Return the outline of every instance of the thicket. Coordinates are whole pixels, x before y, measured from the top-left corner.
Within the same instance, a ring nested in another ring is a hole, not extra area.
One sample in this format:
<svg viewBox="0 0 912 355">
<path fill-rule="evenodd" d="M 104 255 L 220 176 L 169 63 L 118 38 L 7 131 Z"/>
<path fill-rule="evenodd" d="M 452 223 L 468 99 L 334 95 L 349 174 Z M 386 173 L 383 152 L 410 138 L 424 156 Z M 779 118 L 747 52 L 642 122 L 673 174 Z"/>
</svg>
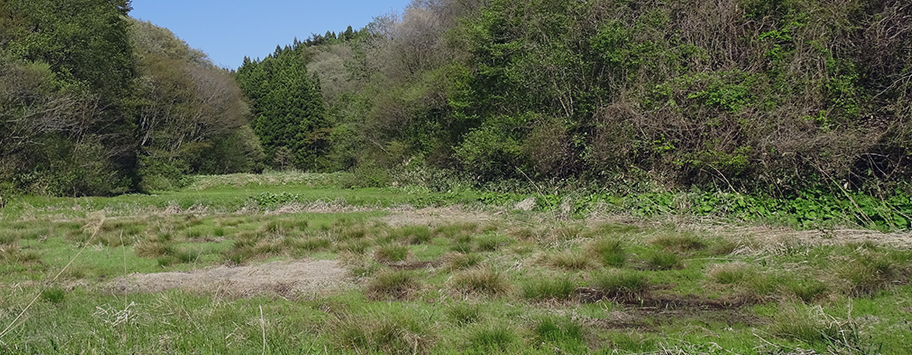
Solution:
<svg viewBox="0 0 912 355">
<path fill-rule="evenodd" d="M 118 194 L 123 192 L 165 188 L 180 185 L 184 175 L 194 173 L 223 173 L 261 170 L 262 151 L 248 124 L 249 114 L 244 98 L 229 71 L 215 67 L 202 52 L 191 49 L 168 30 L 129 19 L 130 1 L 67 0 L 63 1 L 1 0 L 0 5 L 0 194 L 23 192 L 36 194 L 73 196 Z"/>
<path fill-rule="evenodd" d="M 356 39 L 300 46 L 298 57 L 320 81 L 329 128 L 325 157 L 329 168 L 424 166 L 465 171 L 479 184 L 506 179 L 533 180 L 575 179 L 612 183 L 649 180 L 670 188 L 724 190 L 791 198 L 801 191 L 824 188 L 841 195 L 850 190 L 885 195 L 908 190 L 912 103 L 912 5 L 904 1 L 866 0 L 826 1 L 794 0 L 657 1 L 645 0 L 594 0 L 590 1 L 416 0 L 402 13 L 379 16 Z"/>
</svg>

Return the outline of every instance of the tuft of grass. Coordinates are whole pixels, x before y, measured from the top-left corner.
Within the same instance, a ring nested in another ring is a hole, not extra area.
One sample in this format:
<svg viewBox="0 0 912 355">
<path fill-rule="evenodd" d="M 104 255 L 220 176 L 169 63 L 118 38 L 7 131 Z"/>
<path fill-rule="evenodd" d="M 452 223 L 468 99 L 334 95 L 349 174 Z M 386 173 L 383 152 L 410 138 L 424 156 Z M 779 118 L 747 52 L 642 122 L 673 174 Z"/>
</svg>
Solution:
<svg viewBox="0 0 912 355">
<path fill-rule="evenodd" d="M 134 245 L 134 251 L 137 256 L 144 257 L 158 257 L 171 256 L 175 253 L 175 249 L 173 243 L 154 240 L 153 241 L 145 240 Z"/>
<path fill-rule="evenodd" d="M 664 235 L 653 239 L 651 243 L 654 245 L 660 246 L 667 250 L 686 252 L 698 251 L 707 248 L 706 242 L 700 238 L 690 234 L 673 234 L 671 235 Z"/>
<path fill-rule="evenodd" d="M 471 235 L 463 235 L 453 239 L 451 247 L 451 250 L 462 253 L 470 253 L 473 249 L 473 239 Z"/>
<path fill-rule="evenodd" d="M 344 353 L 412 354 L 429 352 L 433 344 L 435 338 L 431 328 L 405 313 L 397 313 L 389 315 L 380 315 L 372 317 L 358 317 L 346 316 L 339 318 L 333 322 L 331 335 L 335 338 L 334 344 Z"/>
<path fill-rule="evenodd" d="M 583 337 L 583 327 L 578 323 L 567 317 L 555 317 L 551 316 L 538 320 L 533 328 L 533 332 L 537 341 L 543 343 L 547 342 L 573 345 L 573 347 L 582 350 L 584 340 Z"/>
<path fill-rule="evenodd" d="M 791 280 L 786 278 L 776 277 L 762 273 L 756 266 L 742 262 L 734 262 L 725 264 L 717 264 L 712 266 L 707 273 L 708 278 L 720 284 L 745 287 L 752 295 L 759 296 L 770 295 L 787 286 Z"/>
<path fill-rule="evenodd" d="M 592 265 L 588 255 L 581 253 L 576 253 L 568 251 L 562 253 L 552 254 L 547 257 L 547 262 L 550 266 L 567 270 L 584 270 L 590 268 Z"/>
<path fill-rule="evenodd" d="M 500 273 L 488 267 L 481 267 L 468 270 L 453 277 L 451 281 L 453 288 L 460 292 L 493 295 L 503 294 L 510 289 L 510 284 L 506 278 Z"/>
<path fill-rule="evenodd" d="M 467 223 L 456 223 L 439 226 L 434 230 L 434 234 L 438 234 L 444 237 L 449 238 L 454 238 L 463 235 L 472 234 L 478 229 L 478 225 L 474 223 Z"/>
<path fill-rule="evenodd" d="M 777 337 L 802 341 L 811 344 L 837 344 L 853 346 L 861 343 L 857 326 L 853 320 L 843 321 L 826 314 L 821 306 L 807 306 L 803 304 L 784 303 L 780 305 L 778 312 L 773 317 L 773 321 L 767 330 Z"/>
<path fill-rule="evenodd" d="M 372 245 L 370 241 L 361 239 L 357 240 L 351 240 L 341 243 L 337 243 L 333 249 L 339 252 L 346 252 L 358 254 L 364 254 L 367 250 Z"/>
<path fill-rule="evenodd" d="M 625 249 L 622 242 L 618 240 L 608 239 L 598 239 L 586 245 L 585 249 L 587 253 L 593 256 L 606 266 L 615 267 L 621 267 L 625 264 L 627 257 Z"/>
<path fill-rule="evenodd" d="M 572 298 L 575 294 L 576 286 L 567 278 L 554 278 L 544 276 L 527 280 L 521 283 L 522 296 L 527 299 L 538 300 L 543 300 L 552 299 L 563 300 Z"/>
<path fill-rule="evenodd" d="M 509 244 L 514 241 L 509 237 L 499 234 L 486 234 L 476 239 L 476 250 L 482 252 L 490 252 L 498 250 L 501 247 Z"/>
<path fill-rule="evenodd" d="M 446 270 L 457 270 L 466 269 L 478 265 L 484 259 L 481 255 L 473 253 L 466 254 L 458 253 L 450 254 L 444 257 L 446 265 Z"/>
<path fill-rule="evenodd" d="M 828 290 L 828 286 L 824 283 L 818 280 L 809 278 L 801 280 L 794 279 L 788 280 L 783 287 L 787 292 L 806 303 L 810 303 L 821 296 L 826 294 Z"/>
<path fill-rule="evenodd" d="M 621 271 L 610 272 L 594 275 L 591 287 L 608 297 L 625 297 L 636 298 L 642 296 L 648 289 L 650 285 L 647 277 L 642 273 L 634 271 L 621 270 Z"/>
<path fill-rule="evenodd" d="M 198 260 L 201 254 L 200 252 L 190 249 L 180 248 L 175 251 L 174 256 L 179 262 L 184 263 L 192 263 Z"/>
<path fill-rule="evenodd" d="M 862 255 L 847 263 L 841 263 L 835 266 L 835 275 L 844 281 L 845 288 L 844 293 L 853 297 L 865 297 L 874 295 L 878 291 L 888 287 L 894 275 L 895 267 L 889 257 L 883 254 L 876 253 L 866 255 Z"/>
<path fill-rule="evenodd" d="M 305 251 L 309 252 L 328 248 L 331 246 L 331 242 L 325 239 L 314 237 L 309 237 L 305 238 L 289 238 L 283 239 L 283 244 L 292 250 Z"/>
<path fill-rule="evenodd" d="M 407 271 L 398 271 L 394 272 L 381 272 L 375 275 L 368 281 L 367 288 L 367 296 L 373 300 L 397 300 L 406 299 L 420 286 L 414 273 Z"/>
<path fill-rule="evenodd" d="M 732 262 L 734 263 L 717 264 L 710 267 L 707 276 L 712 280 L 718 283 L 727 285 L 732 284 L 737 284 L 748 281 L 752 278 L 757 277 L 758 271 L 753 267 L 751 265 L 744 262 Z"/>
<path fill-rule="evenodd" d="M 433 237 L 433 233 L 427 226 L 421 225 L 414 225 L 412 226 L 405 226 L 393 231 L 392 233 L 394 238 L 404 241 L 410 244 L 423 244 L 431 241 Z"/>
<path fill-rule="evenodd" d="M 504 324 L 499 323 L 486 326 L 479 326 L 469 333 L 468 338 L 468 342 L 469 348 L 486 353 L 497 352 L 507 352 L 515 345 L 519 343 L 521 338 L 516 329 Z"/>
<path fill-rule="evenodd" d="M 575 239 L 582 237 L 584 234 L 584 227 L 577 225 L 566 225 L 553 229 L 550 234 L 552 240 L 559 241 L 563 241 Z"/>
<path fill-rule="evenodd" d="M 408 246 L 398 245 L 383 245 L 378 248 L 374 253 L 374 257 L 378 262 L 385 263 L 403 261 L 407 259 L 409 254 Z"/>
<path fill-rule="evenodd" d="M 446 313 L 456 324 L 462 326 L 474 323 L 482 319 L 480 307 L 476 304 L 456 303 L 447 308 Z"/>
<path fill-rule="evenodd" d="M 52 303 L 61 303 L 65 300 L 66 292 L 64 289 L 56 287 L 50 287 L 42 291 L 40 295 L 42 299 Z"/>
<path fill-rule="evenodd" d="M 681 269 L 684 267 L 682 257 L 676 253 L 661 251 L 654 251 L 648 255 L 647 262 L 652 269 L 659 270 Z"/>
</svg>

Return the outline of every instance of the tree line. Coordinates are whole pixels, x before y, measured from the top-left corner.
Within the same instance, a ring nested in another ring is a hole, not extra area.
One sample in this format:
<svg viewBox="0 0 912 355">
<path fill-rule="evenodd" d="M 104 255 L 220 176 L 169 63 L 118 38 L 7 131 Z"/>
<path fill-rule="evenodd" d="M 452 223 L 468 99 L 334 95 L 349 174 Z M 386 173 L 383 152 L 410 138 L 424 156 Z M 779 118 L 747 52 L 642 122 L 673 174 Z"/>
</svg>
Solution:
<svg viewBox="0 0 912 355">
<path fill-rule="evenodd" d="M 912 20 L 912 4 L 898 0 L 852 0 L 836 2 L 807 0 L 736 0 L 714 1 L 595 0 L 583 1 L 537 0 L 414 0 L 402 13 L 379 16 L 356 36 L 342 41 L 298 42 L 261 62 L 246 62 L 241 72 L 278 61 L 283 56 L 306 65 L 307 91 L 319 85 L 325 106 L 302 103 L 325 123 L 304 125 L 320 144 L 289 145 L 300 168 L 337 170 L 369 165 L 394 169 L 416 165 L 464 172 L 479 183 L 504 179 L 535 180 L 579 180 L 602 184 L 649 181 L 674 188 L 724 190 L 785 196 L 803 189 L 822 186 L 890 192 L 909 181 L 912 134 Z M 257 107 L 262 86 L 251 92 L 241 79 L 245 91 Z M 268 108 L 254 110 L 268 116 Z"/>
<path fill-rule="evenodd" d="M 181 186 L 184 175 L 291 168 L 313 171 L 434 169 L 459 172 L 479 184 L 495 181 L 583 181 L 597 186 L 649 182 L 672 188 L 726 190 L 782 196 L 821 186 L 879 193 L 909 187 L 912 149 L 912 5 L 902 0 L 726 0 L 720 1 L 590 0 L 586 1 L 414 0 L 403 12 L 380 15 L 363 29 L 317 34 L 278 48 L 263 59 L 246 59 L 236 72 L 220 69 L 165 29 L 128 19 L 129 2 L 86 0 L 0 0 L 0 188 L 61 195 L 106 194 Z"/>
</svg>

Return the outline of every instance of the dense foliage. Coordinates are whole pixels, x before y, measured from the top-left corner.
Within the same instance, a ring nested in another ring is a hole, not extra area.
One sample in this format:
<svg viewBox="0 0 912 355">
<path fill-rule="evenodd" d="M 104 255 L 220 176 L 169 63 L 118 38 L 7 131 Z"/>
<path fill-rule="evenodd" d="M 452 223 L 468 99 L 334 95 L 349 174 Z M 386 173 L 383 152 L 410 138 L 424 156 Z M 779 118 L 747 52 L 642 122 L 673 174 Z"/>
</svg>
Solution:
<svg viewBox="0 0 912 355">
<path fill-rule="evenodd" d="M 278 167 L 314 168 L 318 163 L 315 158 L 324 155 L 328 139 L 328 132 L 318 80 L 308 77 L 306 65 L 299 51 L 287 46 L 285 49 L 277 48 L 274 54 L 261 61 L 255 61 L 245 58 L 243 66 L 238 70 L 238 80 L 247 97 L 251 100 L 255 117 L 254 130 L 261 139 L 267 157 Z"/>
<path fill-rule="evenodd" d="M 67 0 L 60 1 L 4 0 L 0 2 L 0 195 L 10 190 L 48 195 L 106 195 L 146 189 L 164 188 L 179 184 L 184 173 L 254 171 L 262 154 L 258 142 L 248 126 L 248 113 L 242 96 L 230 73 L 211 64 L 204 54 L 193 50 L 167 30 L 128 19 L 129 1 Z"/>
<path fill-rule="evenodd" d="M 912 124 L 912 6 L 903 1 L 853 0 L 834 3 L 803 0 L 657 1 L 643 0 L 598 0 L 588 1 L 416 0 L 403 13 L 378 17 L 355 40 L 296 42 L 299 59 L 319 78 L 332 131 L 327 155 L 328 167 L 421 165 L 467 171 L 479 182 L 513 178 L 525 180 L 576 179 L 611 182 L 650 180 L 671 187 L 719 189 L 787 196 L 809 188 L 877 192 L 892 191 L 912 176 L 909 163 Z"/>
</svg>

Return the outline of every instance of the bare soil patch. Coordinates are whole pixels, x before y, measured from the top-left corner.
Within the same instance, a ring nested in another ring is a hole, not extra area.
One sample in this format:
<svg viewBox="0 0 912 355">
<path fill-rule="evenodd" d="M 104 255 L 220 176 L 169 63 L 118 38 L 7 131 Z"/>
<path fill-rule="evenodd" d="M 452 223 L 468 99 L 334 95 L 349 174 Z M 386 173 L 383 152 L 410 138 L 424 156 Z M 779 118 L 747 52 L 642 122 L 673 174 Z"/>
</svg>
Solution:
<svg viewBox="0 0 912 355">
<path fill-rule="evenodd" d="M 303 294 L 323 293 L 355 286 L 346 270 L 335 261 L 327 260 L 311 260 L 307 261 L 273 262 L 254 266 L 220 266 L 196 270 L 189 272 L 168 272 L 148 274 L 134 274 L 114 280 L 110 286 L 111 291 L 118 293 L 153 293 L 178 288 L 191 291 L 238 297 L 246 297 L 270 293 L 285 297 Z"/>
</svg>

